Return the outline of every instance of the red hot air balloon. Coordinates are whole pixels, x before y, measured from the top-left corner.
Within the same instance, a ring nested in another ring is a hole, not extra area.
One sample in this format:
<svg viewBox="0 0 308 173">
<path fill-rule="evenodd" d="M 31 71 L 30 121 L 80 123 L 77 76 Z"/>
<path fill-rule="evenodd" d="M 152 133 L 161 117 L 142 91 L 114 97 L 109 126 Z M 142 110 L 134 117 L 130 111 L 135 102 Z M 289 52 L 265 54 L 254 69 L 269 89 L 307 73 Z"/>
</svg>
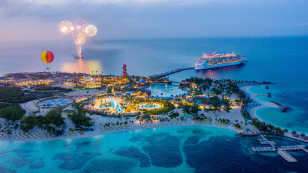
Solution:
<svg viewBox="0 0 308 173">
<path fill-rule="evenodd" d="M 41 56 L 41 60 L 45 63 L 49 63 L 53 62 L 54 58 L 54 54 L 50 51 L 48 50 L 46 50 L 42 52 Z"/>
</svg>

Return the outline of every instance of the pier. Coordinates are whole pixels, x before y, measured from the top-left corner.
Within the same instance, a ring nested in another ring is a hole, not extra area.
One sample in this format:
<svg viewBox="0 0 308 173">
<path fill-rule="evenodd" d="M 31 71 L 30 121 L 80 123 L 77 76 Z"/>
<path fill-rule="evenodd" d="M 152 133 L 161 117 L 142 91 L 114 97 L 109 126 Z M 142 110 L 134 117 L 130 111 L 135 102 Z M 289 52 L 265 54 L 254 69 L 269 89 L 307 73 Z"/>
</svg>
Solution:
<svg viewBox="0 0 308 173">
<path fill-rule="evenodd" d="M 271 141 L 267 139 L 262 135 L 261 134 L 261 139 L 257 140 L 262 144 L 265 145 L 269 145 L 271 146 L 259 147 L 252 147 L 252 150 L 255 152 L 277 152 L 282 158 L 288 162 L 292 163 L 297 161 L 292 155 L 287 152 L 288 151 L 303 151 L 306 153 L 308 153 L 308 151 L 305 147 L 305 145 L 298 145 L 282 146 L 278 147 L 274 141 Z"/>
<path fill-rule="evenodd" d="M 182 71 L 194 69 L 194 67 L 187 67 L 183 68 L 179 68 L 166 72 L 161 73 L 159 74 L 155 74 L 148 77 L 152 78 L 156 78 L 156 79 L 168 76 L 175 73 L 182 72 Z"/>
<path fill-rule="evenodd" d="M 280 149 L 279 150 L 278 148 L 277 153 L 288 162 L 297 162 L 297 160 L 291 155 L 285 151 Z"/>
</svg>

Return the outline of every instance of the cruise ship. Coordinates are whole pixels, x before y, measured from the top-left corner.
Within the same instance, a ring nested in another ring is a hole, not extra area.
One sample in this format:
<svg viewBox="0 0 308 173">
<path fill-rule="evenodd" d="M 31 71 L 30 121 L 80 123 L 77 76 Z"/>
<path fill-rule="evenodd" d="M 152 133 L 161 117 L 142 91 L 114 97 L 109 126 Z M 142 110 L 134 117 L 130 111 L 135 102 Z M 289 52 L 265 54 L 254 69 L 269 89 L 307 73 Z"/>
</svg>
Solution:
<svg viewBox="0 0 308 173">
<path fill-rule="evenodd" d="M 195 64 L 195 70 L 203 70 L 217 68 L 229 66 L 232 66 L 242 64 L 248 61 L 242 57 L 238 54 L 233 53 L 223 54 L 219 54 L 213 53 L 211 54 L 203 54 L 203 56 L 199 57 L 198 61 Z"/>
</svg>

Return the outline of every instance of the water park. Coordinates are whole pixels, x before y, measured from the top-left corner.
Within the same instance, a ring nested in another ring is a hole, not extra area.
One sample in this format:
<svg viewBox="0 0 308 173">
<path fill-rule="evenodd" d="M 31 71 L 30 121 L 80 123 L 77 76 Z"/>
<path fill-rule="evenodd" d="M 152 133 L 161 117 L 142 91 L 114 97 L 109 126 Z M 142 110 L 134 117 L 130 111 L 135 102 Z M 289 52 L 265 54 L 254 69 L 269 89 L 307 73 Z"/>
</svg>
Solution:
<svg viewBox="0 0 308 173">
<path fill-rule="evenodd" d="M 147 99 L 149 100 L 143 100 L 131 98 L 123 97 L 106 96 L 102 97 L 98 97 L 95 99 L 90 103 L 85 105 L 84 107 L 86 110 L 97 111 L 95 112 L 100 112 L 107 115 L 112 115 L 123 114 L 121 115 L 128 114 L 140 114 L 146 111 L 158 110 L 162 108 L 163 108 L 163 104 L 162 104 L 157 100 Z"/>
</svg>

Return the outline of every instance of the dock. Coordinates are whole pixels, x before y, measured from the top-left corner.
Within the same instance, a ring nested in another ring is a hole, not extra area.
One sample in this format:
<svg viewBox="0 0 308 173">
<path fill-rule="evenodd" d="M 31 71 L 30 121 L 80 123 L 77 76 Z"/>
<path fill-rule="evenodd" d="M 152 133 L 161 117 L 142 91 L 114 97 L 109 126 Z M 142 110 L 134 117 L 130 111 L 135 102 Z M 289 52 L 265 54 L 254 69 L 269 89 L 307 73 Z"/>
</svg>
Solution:
<svg viewBox="0 0 308 173">
<path fill-rule="evenodd" d="M 297 160 L 291 155 L 287 152 L 283 150 L 279 149 L 278 148 L 277 153 L 288 162 L 297 162 Z"/>
<path fill-rule="evenodd" d="M 304 152 L 308 153 L 308 151 L 304 146 L 302 149 Z"/>
<path fill-rule="evenodd" d="M 148 77 L 152 78 L 156 78 L 157 79 L 168 76 L 175 73 L 182 72 L 182 71 L 194 69 L 194 67 L 186 67 L 182 68 L 178 68 L 167 72 L 165 72 L 158 74 L 151 75 Z"/>
<path fill-rule="evenodd" d="M 278 147 L 277 144 L 273 141 L 268 140 L 265 136 L 261 135 L 261 139 L 257 140 L 263 145 L 267 145 L 268 146 L 256 147 L 252 147 L 252 150 L 255 152 L 277 152 L 282 158 L 288 162 L 292 163 L 297 161 L 292 155 L 287 152 L 288 151 L 303 151 L 306 153 L 308 153 L 308 149 L 304 148 L 307 146 L 303 145 L 298 145 L 282 146 Z"/>
</svg>

